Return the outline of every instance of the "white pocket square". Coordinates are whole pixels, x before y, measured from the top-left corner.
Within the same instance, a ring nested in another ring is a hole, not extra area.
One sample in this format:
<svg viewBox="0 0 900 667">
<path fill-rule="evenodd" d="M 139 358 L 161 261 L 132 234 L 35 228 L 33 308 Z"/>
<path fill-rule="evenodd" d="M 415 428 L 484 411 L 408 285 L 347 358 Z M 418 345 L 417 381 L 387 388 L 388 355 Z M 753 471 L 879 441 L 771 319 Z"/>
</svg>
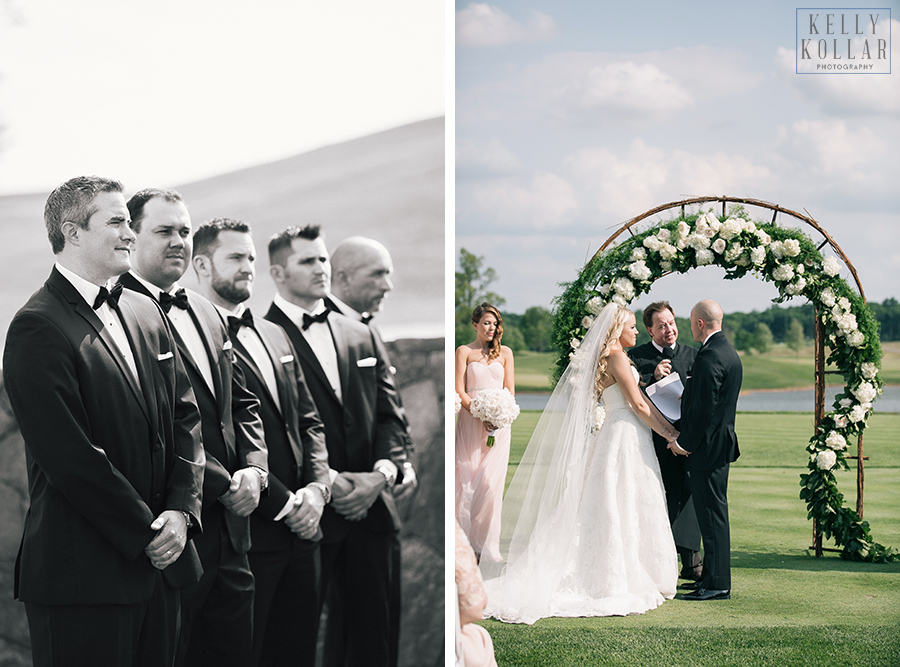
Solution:
<svg viewBox="0 0 900 667">
<path fill-rule="evenodd" d="M 223 351 L 231 350 L 233 346 L 231 341 L 230 340 L 226 340 L 223 345 Z"/>
<path fill-rule="evenodd" d="M 163 354 L 159 354 L 157 358 L 159 362 L 160 361 L 164 361 L 165 360 L 173 357 L 173 352 L 170 351 Z"/>
<path fill-rule="evenodd" d="M 374 367 L 377 363 L 377 359 L 374 357 L 366 357 L 368 358 L 359 359 L 357 362 L 357 366 L 361 368 L 368 367 Z"/>
<path fill-rule="evenodd" d="M 285 355 L 280 358 L 280 363 L 285 364 L 292 362 L 294 360 L 294 356 L 292 355 Z"/>
</svg>

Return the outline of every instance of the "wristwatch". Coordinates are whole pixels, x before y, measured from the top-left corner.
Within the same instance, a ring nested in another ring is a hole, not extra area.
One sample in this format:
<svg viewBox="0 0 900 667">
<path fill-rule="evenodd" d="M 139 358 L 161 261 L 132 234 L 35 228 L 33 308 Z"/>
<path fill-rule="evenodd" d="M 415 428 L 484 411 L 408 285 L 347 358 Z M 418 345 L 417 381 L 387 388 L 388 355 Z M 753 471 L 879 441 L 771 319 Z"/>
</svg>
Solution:
<svg viewBox="0 0 900 667">
<path fill-rule="evenodd" d="M 260 478 L 260 491 L 261 493 L 267 490 L 268 486 L 268 472 L 265 470 L 257 466 L 248 466 L 259 474 Z"/>
<path fill-rule="evenodd" d="M 193 521 L 191 516 L 188 512 L 181 510 L 179 510 L 183 515 L 185 519 L 186 524 L 186 528 L 191 528 L 193 524 Z"/>
</svg>

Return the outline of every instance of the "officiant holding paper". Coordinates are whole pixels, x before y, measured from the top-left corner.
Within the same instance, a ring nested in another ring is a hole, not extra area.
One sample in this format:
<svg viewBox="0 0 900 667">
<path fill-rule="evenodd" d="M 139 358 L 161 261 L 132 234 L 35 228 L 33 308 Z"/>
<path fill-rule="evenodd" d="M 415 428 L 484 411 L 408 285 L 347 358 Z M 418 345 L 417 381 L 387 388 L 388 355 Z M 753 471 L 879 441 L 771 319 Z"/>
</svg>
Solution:
<svg viewBox="0 0 900 667">
<path fill-rule="evenodd" d="M 673 309 L 667 301 L 658 301 L 647 306 L 643 313 L 643 322 L 652 340 L 644 345 L 632 347 L 628 352 L 637 369 L 646 388 L 677 374 L 683 384 L 689 376 L 697 351 L 694 347 L 677 343 L 678 332 Z M 675 456 L 667 448 L 667 441 L 654 433 L 653 440 L 661 471 L 666 494 L 668 512 L 675 543 L 682 562 L 681 578 L 697 581 L 702 573 L 700 551 L 701 537 L 692 499 L 688 473 L 685 469 L 686 458 Z M 675 429 L 681 429 L 680 419 L 674 422 Z"/>
</svg>

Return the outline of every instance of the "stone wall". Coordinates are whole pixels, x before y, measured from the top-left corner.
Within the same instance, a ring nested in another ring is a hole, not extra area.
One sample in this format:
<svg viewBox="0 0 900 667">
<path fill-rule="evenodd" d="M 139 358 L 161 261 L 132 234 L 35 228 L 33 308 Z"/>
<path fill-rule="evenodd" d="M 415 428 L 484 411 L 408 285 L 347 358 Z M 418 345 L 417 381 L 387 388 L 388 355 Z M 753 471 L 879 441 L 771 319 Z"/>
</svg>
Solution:
<svg viewBox="0 0 900 667">
<path fill-rule="evenodd" d="M 413 457 L 419 477 L 419 489 L 399 507 L 405 526 L 401 535 L 403 562 L 402 574 L 403 610 L 401 630 L 400 665 L 404 667 L 439 667 L 444 664 L 444 346 L 443 339 L 393 341 L 388 344 L 402 398 L 409 417 L 411 433 L 416 450 Z M 4 463 L 0 470 L 0 665 L 7 667 L 25 667 L 31 664 L 28 630 L 23 606 L 13 599 L 13 570 L 28 502 L 24 446 L 11 412 L 8 398 L 0 380 L 0 458 Z"/>
</svg>

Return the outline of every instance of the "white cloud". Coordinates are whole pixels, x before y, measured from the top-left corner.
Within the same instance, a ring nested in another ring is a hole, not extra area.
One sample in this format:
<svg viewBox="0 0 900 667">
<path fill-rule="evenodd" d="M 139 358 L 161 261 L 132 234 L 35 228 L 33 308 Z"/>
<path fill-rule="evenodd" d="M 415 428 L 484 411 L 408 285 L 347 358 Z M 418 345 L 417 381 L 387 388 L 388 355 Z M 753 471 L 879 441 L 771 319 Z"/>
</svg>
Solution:
<svg viewBox="0 0 900 667">
<path fill-rule="evenodd" d="M 861 72 L 796 74 L 796 54 L 793 49 L 779 48 L 776 55 L 776 63 L 779 72 L 801 96 L 817 104 L 825 114 L 834 116 L 883 115 L 896 117 L 900 112 L 900 72 L 896 66 L 891 74 L 859 73 Z M 891 62 L 900 63 L 900 41 L 892 39 Z M 892 35 L 900 35 L 900 21 L 891 20 L 891 31 Z"/>
<path fill-rule="evenodd" d="M 526 178 L 507 178 L 482 181 L 473 186 L 470 194 L 472 206 L 479 216 L 495 226 L 534 229 L 546 229 L 560 226 L 567 221 L 567 214 L 574 210 L 577 204 L 575 193 L 571 185 L 558 175 L 544 172 L 536 172 Z"/>
<path fill-rule="evenodd" d="M 457 140 L 455 160 L 457 174 L 476 175 L 485 173 L 494 174 L 511 174 L 523 171 L 524 167 L 519 158 L 503 145 L 499 140 L 493 138 L 485 142 L 468 139 Z"/>
<path fill-rule="evenodd" d="M 456 12 L 456 46 L 497 46 L 512 43 L 541 41 L 553 38 L 557 33 L 557 24 L 550 16 L 533 10 L 528 11 L 528 19 L 524 23 L 516 20 L 497 7 L 484 3 L 470 3 L 467 7 Z"/>
<path fill-rule="evenodd" d="M 566 175 L 575 186 L 579 195 L 579 216 L 601 216 L 611 221 L 626 220 L 657 205 L 689 196 L 715 195 L 750 196 L 771 175 L 768 168 L 743 155 L 720 152 L 701 154 L 680 150 L 665 151 L 648 145 L 636 138 L 621 155 L 602 148 L 582 149 L 565 160 Z"/>
</svg>

